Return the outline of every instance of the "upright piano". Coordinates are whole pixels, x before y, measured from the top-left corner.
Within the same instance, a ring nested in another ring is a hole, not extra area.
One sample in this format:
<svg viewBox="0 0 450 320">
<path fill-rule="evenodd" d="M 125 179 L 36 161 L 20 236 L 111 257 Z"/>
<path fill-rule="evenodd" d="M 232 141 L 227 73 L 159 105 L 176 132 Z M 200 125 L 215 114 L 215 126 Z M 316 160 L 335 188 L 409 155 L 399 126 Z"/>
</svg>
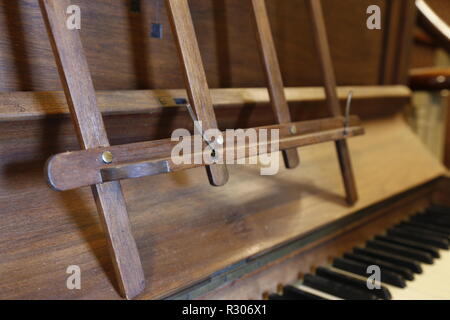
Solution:
<svg viewBox="0 0 450 320">
<path fill-rule="evenodd" d="M 0 299 L 281 299 L 294 300 L 327 299 L 450 299 L 448 280 L 450 261 L 450 179 L 444 165 L 431 153 L 405 121 L 405 108 L 411 104 L 412 92 L 408 85 L 416 12 L 413 0 L 338 0 L 306 0 L 114 0 L 17 0 L 0 2 L 0 67 Z M 219 130 L 276 126 L 300 137 L 295 146 L 279 153 L 281 166 L 277 175 L 261 176 L 259 164 L 226 165 L 226 180 L 221 165 L 202 165 L 163 174 L 129 172 L 151 160 L 112 167 L 117 152 L 130 157 L 122 146 L 135 150 L 146 146 L 156 154 L 154 144 L 165 143 L 175 129 L 184 128 L 194 132 L 193 113 Z M 81 11 L 81 30 L 62 27 L 62 22 L 78 11 L 64 11 L 64 5 L 76 5 Z M 381 11 L 382 29 L 369 29 L 366 24 L 373 4 Z M 106 144 L 91 142 L 93 123 L 100 118 L 105 123 L 94 131 L 107 134 Z M 344 108 L 350 94 L 356 129 L 350 132 Z M 80 288 L 73 288 L 67 285 L 74 265 L 81 274 Z M 75 162 L 97 150 L 103 152 L 97 162 Z M 122 210 L 108 216 L 109 201 L 119 203 Z M 368 287 L 374 265 L 381 276 Z"/>
</svg>

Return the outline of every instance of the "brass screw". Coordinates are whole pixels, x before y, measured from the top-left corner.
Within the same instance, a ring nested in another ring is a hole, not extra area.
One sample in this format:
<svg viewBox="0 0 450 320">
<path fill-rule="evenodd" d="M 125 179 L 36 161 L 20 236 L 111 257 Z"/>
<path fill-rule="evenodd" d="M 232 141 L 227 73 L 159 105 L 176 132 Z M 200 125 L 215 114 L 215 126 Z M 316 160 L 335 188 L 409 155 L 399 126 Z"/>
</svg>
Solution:
<svg viewBox="0 0 450 320">
<path fill-rule="evenodd" d="M 103 152 L 102 156 L 102 160 L 104 163 L 108 164 L 112 163 L 113 159 L 113 156 L 111 152 L 110 151 L 106 151 L 104 152 Z"/>
<path fill-rule="evenodd" d="M 297 133 L 297 129 L 295 125 L 292 125 L 289 130 L 292 135 L 298 134 Z"/>
</svg>

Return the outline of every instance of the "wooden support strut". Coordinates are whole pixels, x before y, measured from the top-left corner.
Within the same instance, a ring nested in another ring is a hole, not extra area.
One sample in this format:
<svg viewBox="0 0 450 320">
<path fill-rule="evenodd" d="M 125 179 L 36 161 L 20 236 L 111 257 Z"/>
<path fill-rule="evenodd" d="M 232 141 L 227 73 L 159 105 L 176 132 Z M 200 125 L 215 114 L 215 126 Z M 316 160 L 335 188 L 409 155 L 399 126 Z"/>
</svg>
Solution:
<svg viewBox="0 0 450 320">
<path fill-rule="evenodd" d="M 266 6 L 264 0 L 252 0 L 252 4 L 253 12 L 255 17 L 257 36 L 266 76 L 268 84 L 270 98 L 273 109 L 278 123 L 283 124 L 291 122 L 291 117 L 286 97 L 284 91 L 284 86 L 282 76 L 271 30 Z M 286 168 L 296 168 L 299 164 L 299 157 L 296 149 L 289 149 L 282 152 Z"/>
<path fill-rule="evenodd" d="M 217 129 L 217 123 L 213 108 L 212 98 L 211 97 L 195 32 L 194 27 L 187 0 L 166 0 L 167 8 L 174 36 L 175 37 L 181 63 L 185 77 L 187 91 L 190 103 L 194 108 L 196 112 L 198 121 L 201 121 L 203 132 L 212 129 Z M 214 186 L 222 186 L 228 181 L 229 177 L 225 163 L 207 166 L 207 172 L 210 182 Z"/>
<path fill-rule="evenodd" d="M 307 0 L 306 2 L 311 16 L 313 32 L 316 45 L 319 54 L 320 62 L 327 99 L 327 100 L 331 113 L 334 117 L 338 117 L 342 115 L 336 88 L 336 81 L 329 47 L 327 34 L 323 16 L 322 8 L 320 0 Z M 336 141 L 336 147 L 345 188 L 347 204 L 354 205 L 358 199 L 357 190 L 352 167 L 347 141 L 344 139 Z"/>
<path fill-rule="evenodd" d="M 45 22 L 67 100 L 80 144 L 83 149 L 89 149 L 110 146 L 101 114 L 97 106 L 96 97 L 91 77 L 79 34 L 78 30 L 69 30 L 66 26 L 66 8 L 71 4 L 69 0 L 40 0 L 42 15 Z M 132 298 L 142 292 L 145 286 L 145 278 L 136 244 L 132 234 L 125 202 L 121 187 L 120 182 L 109 182 L 92 186 L 92 189 L 102 225 L 108 241 L 109 250 L 122 295 L 127 298 Z"/>
</svg>

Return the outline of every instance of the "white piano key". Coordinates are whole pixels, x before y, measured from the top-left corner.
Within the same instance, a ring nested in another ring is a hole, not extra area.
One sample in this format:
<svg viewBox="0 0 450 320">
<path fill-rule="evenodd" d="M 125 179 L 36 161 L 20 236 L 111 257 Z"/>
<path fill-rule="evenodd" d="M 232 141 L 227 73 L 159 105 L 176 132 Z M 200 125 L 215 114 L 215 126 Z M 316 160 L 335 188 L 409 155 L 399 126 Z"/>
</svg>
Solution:
<svg viewBox="0 0 450 320">
<path fill-rule="evenodd" d="M 390 290 L 393 300 L 450 300 L 450 251 L 440 250 L 441 258 L 435 259 L 433 265 L 422 264 L 423 270 L 423 274 L 416 274 L 414 281 L 407 281 L 407 288 L 400 288 L 384 283 L 381 284 Z M 330 268 L 332 270 L 364 281 L 368 280 L 365 277 L 331 267 Z"/>
<path fill-rule="evenodd" d="M 440 250 L 441 258 L 435 260 L 434 265 L 423 265 L 423 274 L 417 275 L 414 281 L 408 281 L 406 289 L 401 289 L 393 287 L 390 290 L 394 299 L 401 300 L 422 299 L 427 300 L 431 299 L 436 300 L 446 300 L 450 299 L 450 251 Z"/>
<path fill-rule="evenodd" d="M 340 298 L 323 292 L 309 287 L 302 284 L 302 282 L 297 282 L 299 283 L 294 284 L 295 287 L 304 291 L 310 293 L 328 300 L 344 300 Z"/>
</svg>

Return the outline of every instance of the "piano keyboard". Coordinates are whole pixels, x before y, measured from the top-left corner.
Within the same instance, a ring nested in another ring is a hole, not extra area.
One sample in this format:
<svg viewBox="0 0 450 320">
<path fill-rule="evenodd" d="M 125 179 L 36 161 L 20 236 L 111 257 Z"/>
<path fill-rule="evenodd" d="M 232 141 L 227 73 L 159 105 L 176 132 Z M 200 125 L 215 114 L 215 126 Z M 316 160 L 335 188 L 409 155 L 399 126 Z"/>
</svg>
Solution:
<svg viewBox="0 0 450 320">
<path fill-rule="evenodd" d="M 340 300 L 344 299 L 357 300 L 376 300 L 380 299 L 389 300 L 441 300 L 450 299 L 450 277 L 450 208 L 438 206 L 431 206 L 423 212 L 417 214 L 387 230 L 385 234 L 376 236 L 371 240 L 366 242 L 364 247 L 357 247 L 332 261 L 331 265 L 324 267 L 319 267 L 314 274 L 307 274 L 300 282 L 285 286 L 282 293 L 269 295 L 270 300 Z M 368 267 L 374 265 L 379 266 L 381 273 L 381 282 L 378 289 L 370 290 L 367 286 L 367 278 L 373 274 L 367 272 Z"/>
</svg>

